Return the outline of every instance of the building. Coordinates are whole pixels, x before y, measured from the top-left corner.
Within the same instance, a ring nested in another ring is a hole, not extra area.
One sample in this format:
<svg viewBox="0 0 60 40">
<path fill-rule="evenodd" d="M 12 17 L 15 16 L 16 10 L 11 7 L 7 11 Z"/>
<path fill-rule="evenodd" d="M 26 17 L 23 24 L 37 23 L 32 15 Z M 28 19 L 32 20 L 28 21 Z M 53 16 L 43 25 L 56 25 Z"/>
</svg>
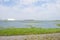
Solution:
<svg viewBox="0 0 60 40">
<path fill-rule="evenodd" d="M 9 21 L 13 21 L 17 19 L 15 19 L 6 19 Z"/>
</svg>

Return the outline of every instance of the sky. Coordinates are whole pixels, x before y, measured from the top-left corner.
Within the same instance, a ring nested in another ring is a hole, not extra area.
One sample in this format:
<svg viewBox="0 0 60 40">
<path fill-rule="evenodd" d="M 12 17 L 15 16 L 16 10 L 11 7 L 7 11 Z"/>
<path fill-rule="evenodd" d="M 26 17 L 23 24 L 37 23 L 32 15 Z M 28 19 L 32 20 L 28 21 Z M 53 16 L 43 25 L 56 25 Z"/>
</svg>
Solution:
<svg viewBox="0 0 60 40">
<path fill-rule="evenodd" d="M 25 20 L 29 19 L 38 20 L 60 20 L 60 0 L 0 0 L 0 19 L 9 19 L 10 18 L 20 20 Z"/>
</svg>

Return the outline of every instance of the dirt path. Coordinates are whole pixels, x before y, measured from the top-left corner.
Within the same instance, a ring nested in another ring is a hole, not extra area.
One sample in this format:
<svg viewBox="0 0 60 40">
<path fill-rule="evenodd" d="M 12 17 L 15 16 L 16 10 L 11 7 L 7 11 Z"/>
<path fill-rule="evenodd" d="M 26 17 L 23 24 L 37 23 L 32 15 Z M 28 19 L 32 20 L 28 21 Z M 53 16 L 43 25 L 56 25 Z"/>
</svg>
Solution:
<svg viewBox="0 0 60 40">
<path fill-rule="evenodd" d="M 0 36 L 0 40 L 60 40 L 60 33 L 54 33 L 52 34 L 46 34 L 34 35 L 28 35 L 16 36 Z"/>
</svg>

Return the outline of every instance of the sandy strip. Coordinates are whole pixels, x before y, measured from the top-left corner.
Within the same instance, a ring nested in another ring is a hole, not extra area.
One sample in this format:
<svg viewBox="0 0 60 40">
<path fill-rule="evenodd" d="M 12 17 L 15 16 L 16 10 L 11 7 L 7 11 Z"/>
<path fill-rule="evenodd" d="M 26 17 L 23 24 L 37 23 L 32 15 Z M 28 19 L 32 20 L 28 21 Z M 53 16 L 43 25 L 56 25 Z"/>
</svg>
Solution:
<svg viewBox="0 0 60 40">
<path fill-rule="evenodd" d="M 0 36 L 0 40 L 60 40 L 60 33 L 54 33 L 52 34 L 46 34 L 34 35 L 25 35 L 13 36 Z"/>
</svg>

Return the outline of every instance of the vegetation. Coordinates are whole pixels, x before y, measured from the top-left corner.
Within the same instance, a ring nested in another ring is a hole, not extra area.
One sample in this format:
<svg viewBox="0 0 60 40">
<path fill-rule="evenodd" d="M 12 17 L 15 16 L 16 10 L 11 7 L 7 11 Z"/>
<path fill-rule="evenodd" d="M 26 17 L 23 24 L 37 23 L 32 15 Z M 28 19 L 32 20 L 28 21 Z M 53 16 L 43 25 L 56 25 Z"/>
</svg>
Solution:
<svg viewBox="0 0 60 40">
<path fill-rule="evenodd" d="M 54 33 L 59 33 L 60 32 L 60 28 L 47 28 L 49 29 L 43 28 L 38 28 L 33 27 L 29 28 L 9 28 L 1 29 L 0 32 L 0 36 L 6 36 L 19 35 L 24 35 L 37 34 L 41 34 Z"/>
<path fill-rule="evenodd" d="M 60 24 L 58 24 L 56 25 L 60 27 Z"/>
</svg>

